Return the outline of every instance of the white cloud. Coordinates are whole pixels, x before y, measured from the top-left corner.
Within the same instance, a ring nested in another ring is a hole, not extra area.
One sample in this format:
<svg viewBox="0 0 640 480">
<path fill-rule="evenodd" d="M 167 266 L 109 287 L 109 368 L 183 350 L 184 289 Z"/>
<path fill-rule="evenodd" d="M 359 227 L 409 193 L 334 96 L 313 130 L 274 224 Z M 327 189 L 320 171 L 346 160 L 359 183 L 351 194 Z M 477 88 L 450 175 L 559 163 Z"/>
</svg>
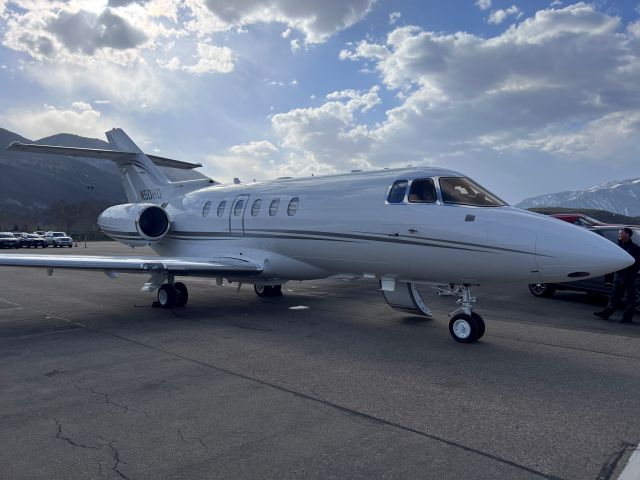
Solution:
<svg viewBox="0 0 640 480">
<path fill-rule="evenodd" d="M 272 125 L 283 146 L 315 162 L 328 163 L 334 168 L 345 167 L 355 168 L 362 163 L 362 155 L 367 151 L 372 139 L 367 129 L 358 124 L 357 116 L 372 109 L 381 102 L 378 95 L 379 87 L 375 86 L 364 92 L 352 90 L 334 92 L 326 96 L 326 102 L 319 107 L 295 109 L 285 113 L 277 114 L 272 117 Z"/>
<path fill-rule="evenodd" d="M 233 0 L 187 0 L 186 4 L 196 13 L 197 21 L 192 26 L 202 33 L 222 30 L 260 23 L 276 22 L 285 24 L 290 29 L 298 30 L 304 35 L 306 43 L 321 43 L 334 34 L 351 26 L 363 19 L 371 9 L 376 0 L 348 0 L 325 2 L 314 0 L 245 0 L 241 1 Z M 208 10 L 209 16 L 203 12 L 203 7 Z"/>
<path fill-rule="evenodd" d="M 530 150 L 564 158 L 574 154 L 603 162 L 614 156 L 623 162 L 631 162 L 640 153 L 635 139 L 640 135 L 640 126 L 636 120 L 640 107 L 637 91 L 637 79 L 640 72 L 640 50 L 633 23 L 625 32 L 621 27 L 619 18 L 600 12 L 592 5 L 580 3 L 561 9 L 542 10 L 496 37 L 487 39 L 462 32 L 447 34 L 426 31 L 410 26 L 397 28 L 388 34 L 386 42 L 378 44 L 364 41 L 340 53 L 340 59 L 354 61 L 363 60 L 373 64 L 387 88 L 401 92 L 399 106 L 387 110 L 385 121 L 373 126 L 355 125 L 367 132 L 366 159 L 381 166 L 386 158 L 420 160 L 426 155 L 437 160 L 473 161 L 485 152 L 497 151 L 504 155 Z M 627 148 L 605 148 L 606 138 Z"/>
<path fill-rule="evenodd" d="M 402 15 L 401 12 L 391 12 L 393 13 L 389 14 L 389 23 L 390 25 L 394 25 L 400 19 Z"/>
<path fill-rule="evenodd" d="M 176 56 L 165 62 L 158 60 L 158 64 L 164 68 L 174 71 L 179 70 L 186 72 L 195 74 L 216 73 L 229 73 L 234 69 L 235 59 L 233 51 L 227 47 L 219 47 L 205 43 L 198 43 L 197 48 L 197 63 L 190 65 L 182 65 L 181 60 Z"/>
<path fill-rule="evenodd" d="M 603 158 L 612 159 L 624 159 L 627 152 L 632 151 L 638 151 L 640 144 L 638 137 L 640 130 L 640 109 L 635 110 L 615 112 L 586 123 L 582 129 L 574 132 L 569 131 L 562 125 L 552 125 L 536 133 L 514 141 L 509 144 L 496 145 L 496 149 L 531 150 L 561 155 L 570 161 L 578 161 L 583 159 L 598 160 Z"/>
<path fill-rule="evenodd" d="M 49 105 L 45 105 L 41 108 L 31 109 L 12 109 L 0 115 L 0 121 L 8 128 L 32 139 L 36 139 L 63 132 L 67 132 L 89 137 L 101 137 L 103 132 L 109 128 L 108 122 L 102 117 L 101 113 L 93 108 L 89 103 L 82 101 L 76 101 L 68 108 L 62 108 Z"/>
<path fill-rule="evenodd" d="M 487 9 L 491 8 L 492 3 L 491 0 L 476 0 L 475 3 L 476 6 L 482 10 L 487 10 Z"/>
<path fill-rule="evenodd" d="M 278 148 L 270 142 L 265 140 L 260 141 L 253 141 L 246 144 L 238 145 L 229 148 L 229 152 L 234 155 L 241 156 L 247 156 L 257 158 L 266 157 L 274 154 L 278 152 Z"/>
<path fill-rule="evenodd" d="M 51 91 L 61 92 L 67 95 L 73 95 L 80 91 L 109 101 L 119 107 L 134 108 L 144 106 L 154 109 L 164 110 L 179 101 L 179 88 L 176 84 L 176 80 L 165 74 L 160 69 L 151 67 L 144 59 L 140 59 L 127 66 L 123 66 L 91 60 L 85 65 L 79 65 L 72 67 L 64 64 L 29 62 L 24 65 L 24 72 L 30 77 Z"/>
<path fill-rule="evenodd" d="M 519 18 L 524 14 L 517 6 L 513 5 L 506 9 L 501 9 L 493 10 L 487 20 L 487 23 L 496 25 L 501 24 L 507 17 L 512 16 Z"/>
<path fill-rule="evenodd" d="M 117 104 L 131 103 L 152 108 L 167 107 L 178 98 L 177 91 L 188 89 L 186 76 L 175 73 L 195 75 L 228 74 L 234 70 L 237 61 L 236 54 L 227 46 L 214 44 L 212 35 L 223 32 L 239 32 L 257 23 L 281 23 L 287 27 L 282 36 L 289 39 L 292 51 L 301 51 L 311 44 L 323 42 L 329 37 L 363 19 L 376 0 L 347 0 L 328 3 L 314 0 L 245 0 L 241 2 L 227 0 L 12 0 L 12 9 L 5 9 L 6 0 L 0 0 L 6 21 L 0 39 L 5 47 L 29 55 L 22 72 L 56 93 L 80 90 L 89 97 L 103 97 Z M 294 32 L 300 32 L 301 38 L 291 38 Z"/>
</svg>

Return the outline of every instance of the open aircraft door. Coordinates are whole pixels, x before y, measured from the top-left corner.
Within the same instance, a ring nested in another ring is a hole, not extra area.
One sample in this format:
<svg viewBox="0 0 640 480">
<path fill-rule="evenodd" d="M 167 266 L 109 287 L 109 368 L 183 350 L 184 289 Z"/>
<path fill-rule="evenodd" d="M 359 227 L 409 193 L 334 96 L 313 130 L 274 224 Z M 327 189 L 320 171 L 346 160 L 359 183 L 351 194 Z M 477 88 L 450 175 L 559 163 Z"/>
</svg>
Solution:
<svg viewBox="0 0 640 480">
<path fill-rule="evenodd" d="M 238 236 L 244 235 L 244 216 L 250 196 L 246 194 L 241 194 L 236 197 L 229 212 L 229 230 L 231 235 Z"/>
</svg>

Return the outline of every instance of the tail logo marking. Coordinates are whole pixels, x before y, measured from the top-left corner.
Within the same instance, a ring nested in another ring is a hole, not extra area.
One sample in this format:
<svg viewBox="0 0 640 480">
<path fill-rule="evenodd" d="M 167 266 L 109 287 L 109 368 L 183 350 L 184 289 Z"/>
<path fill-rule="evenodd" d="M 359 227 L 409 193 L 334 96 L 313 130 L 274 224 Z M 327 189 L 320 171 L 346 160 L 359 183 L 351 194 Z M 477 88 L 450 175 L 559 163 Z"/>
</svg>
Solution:
<svg viewBox="0 0 640 480">
<path fill-rule="evenodd" d="M 142 201 L 146 201 L 162 199 L 162 192 L 160 188 L 156 188 L 154 189 L 146 189 L 140 190 L 140 196 Z"/>
</svg>

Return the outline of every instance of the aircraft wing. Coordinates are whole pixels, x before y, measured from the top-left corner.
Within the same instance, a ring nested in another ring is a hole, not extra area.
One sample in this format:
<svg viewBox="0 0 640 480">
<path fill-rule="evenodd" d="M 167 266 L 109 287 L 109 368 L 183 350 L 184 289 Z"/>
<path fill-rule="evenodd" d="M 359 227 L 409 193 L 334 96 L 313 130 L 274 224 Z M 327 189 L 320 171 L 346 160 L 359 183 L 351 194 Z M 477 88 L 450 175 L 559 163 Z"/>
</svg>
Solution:
<svg viewBox="0 0 640 480">
<path fill-rule="evenodd" d="M 94 270 L 108 272 L 137 273 L 185 276 L 248 276 L 257 275 L 262 272 L 262 266 L 248 260 L 231 257 L 222 257 L 207 259 L 173 258 L 157 257 L 115 257 L 90 256 L 59 255 L 15 254 L 0 254 L 0 266 L 29 267 L 37 267 L 51 269 L 61 269 Z"/>
<path fill-rule="evenodd" d="M 56 146 L 33 144 L 28 144 L 17 142 L 12 142 L 6 149 L 12 151 L 69 156 L 74 157 L 79 157 L 94 158 L 124 163 L 135 160 L 138 154 L 131 152 L 126 152 L 114 150 L 81 148 Z M 153 155 L 146 155 L 156 165 L 174 168 L 189 170 L 200 167 L 203 165 L 170 159 Z"/>
</svg>

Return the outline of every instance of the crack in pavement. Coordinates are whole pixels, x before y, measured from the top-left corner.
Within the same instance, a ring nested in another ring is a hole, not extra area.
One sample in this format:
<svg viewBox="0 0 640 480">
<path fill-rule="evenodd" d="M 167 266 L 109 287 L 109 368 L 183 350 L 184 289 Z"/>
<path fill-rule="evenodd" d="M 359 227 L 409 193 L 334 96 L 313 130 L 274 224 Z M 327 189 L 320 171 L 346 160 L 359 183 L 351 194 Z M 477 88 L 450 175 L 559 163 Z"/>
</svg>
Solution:
<svg viewBox="0 0 640 480">
<path fill-rule="evenodd" d="M 94 445 L 88 445 L 74 441 L 72 438 L 62 435 L 62 425 L 56 418 L 52 418 L 57 427 L 57 430 L 55 438 L 66 442 L 72 446 L 90 450 L 99 451 L 105 448 L 109 448 L 111 451 L 114 464 L 111 468 L 118 476 L 126 480 L 130 480 L 131 479 L 122 472 L 119 469 L 120 464 L 128 465 L 127 463 L 120 459 L 119 451 L 113 446 L 114 441 L 107 443 L 97 443 Z M 103 466 L 102 462 L 98 462 L 98 468 L 101 475 Z"/>
<path fill-rule="evenodd" d="M 101 448 L 98 446 L 91 446 L 76 442 L 70 438 L 62 435 L 62 425 L 56 418 L 52 418 L 57 427 L 57 430 L 55 438 L 62 440 L 73 446 L 82 448 L 87 449 L 95 450 L 99 450 Z"/>
<path fill-rule="evenodd" d="M 120 335 L 116 333 L 85 325 L 79 322 L 59 316 L 48 314 L 49 318 L 53 318 L 83 327 L 87 330 L 109 336 L 151 350 L 223 373 L 252 382 L 263 385 L 299 398 L 309 400 L 380 425 L 385 425 L 391 427 L 445 444 L 469 453 L 472 453 L 542 478 L 553 480 L 561 480 L 557 476 L 543 472 L 500 456 L 471 447 L 455 441 L 388 419 L 361 411 L 345 406 L 274 383 L 221 367 L 193 358 Z M 553 345 L 558 348 L 568 348 L 560 345 Z M 591 352 L 602 354 L 611 355 L 604 352 Z M 30 310 L 45 314 L 34 309 Z M 577 351 L 582 349 L 572 348 Z"/>
<path fill-rule="evenodd" d="M 106 404 L 112 405 L 119 408 L 124 409 L 126 415 L 130 409 L 127 405 L 123 405 L 118 403 L 111 400 L 109 394 L 95 390 L 94 387 L 90 387 L 90 390 L 92 394 L 102 396 L 104 399 Z"/>
<path fill-rule="evenodd" d="M 130 480 L 130 478 L 122 472 L 118 468 L 120 464 L 128 465 L 127 463 L 121 460 L 119 456 L 119 452 L 113 445 L 114 442 L 110 442 L 109 444 L 103 444 L 102 447 L 107 447 L 112 450 L 113 455 L 113 459 L 115 462 L 112 469 L 118 476 L 126 480 Z"/>
<path fill-rule="evenodd" d="M 194 440 L 200 444 L 204 449 L 208 451 L 208 447 L 206 443 L 201 439 L 197 437 L 193 436 L 187 437 L 182 433 L 180 429 L 176 429 L 179 436 L 184 443 L 187 443 L 187 440 Z"/>
</svg>

